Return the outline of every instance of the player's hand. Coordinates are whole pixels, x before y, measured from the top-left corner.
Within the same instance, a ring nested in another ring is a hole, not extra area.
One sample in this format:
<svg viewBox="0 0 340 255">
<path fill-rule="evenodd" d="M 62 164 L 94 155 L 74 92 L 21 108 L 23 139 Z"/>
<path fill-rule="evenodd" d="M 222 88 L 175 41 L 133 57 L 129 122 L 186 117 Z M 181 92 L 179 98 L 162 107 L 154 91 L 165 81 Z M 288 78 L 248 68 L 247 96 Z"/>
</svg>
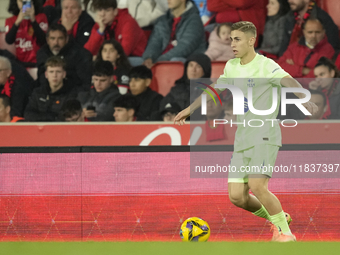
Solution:
<svg viewBox="0 0 340 255">
<path fill-rule="evenodd" d="M 25 16 L 29 17 L 32 23 L 33 22 L 35 21 L 35 10 L 33 6 L 31 8 L 27 8 L 25 12 Z"/>
<path fill-rule="evenodd" d="M 309 102 L 304 103 L 302 104 L 312 115 L 316 114 L 318 110 L 318 106 L 314 103 L 309 101 Z"/>
<path fill-rule="evenodd" d="M 183 125 L 185 124 L 185 120 L 190 116 L 190 107 L 187 107 L 187 108 L 178 113 L 174 119 L 174 124 Z"/>
<path fill-rule="evenodd" d="M 287 59 L 286 62 L 291 65 L 294 65 L 294 61 L 291 59 Z"/>
</svg>

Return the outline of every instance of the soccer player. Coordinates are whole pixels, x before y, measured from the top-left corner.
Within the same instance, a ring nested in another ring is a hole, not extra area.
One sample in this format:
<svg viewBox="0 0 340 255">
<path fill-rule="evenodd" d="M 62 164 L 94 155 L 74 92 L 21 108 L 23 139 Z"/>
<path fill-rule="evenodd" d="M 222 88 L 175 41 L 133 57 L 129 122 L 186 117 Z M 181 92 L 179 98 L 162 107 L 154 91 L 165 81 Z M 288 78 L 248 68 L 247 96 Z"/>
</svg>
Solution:
<svg viewBox="0 0 340 255">
<path fill-rule="evenodd" d="M 224 72 L 212 87 L 216 84 L 233 84 L 241 89 L 246 98 L 249 85 L 253 90 L 253 104 L 255 109 L 270 109 L 272 102 L 272 87 L 290 87 L 303 88 L 300 84 L 287 73 L 276 63 L 270 59 L 256 53 L 254 49 L 254 45 L 256 40 L 256 28 L 253 23 L 245 21 L 241 21 L 232 26 L 231 34 L 232 48 L 236 58 L 228 61 L 225 67 Z M 296 237 L 291 232 L 285 214 L 277 197 L 268 190 L 268 182 L 271 176 L 271 172 L 264 172 L 262 171 L 254 174 L 242 173 L 237 173 L 237 177 L 229 174 L 228 187 L 230 201 L 236 206 L 251 212 L 255 215 L 266 219 L 276 226 L 273 236 L 272 241 L 283 242 L 296 241 Z M 244 125 L 238 125 L 234 143 L 234 151 L 230 164 L 238 169 L 242 166 L 254 166 L 267 165 L 274 166 L 278 151 L 281 144 L 281 131 L 278 122 L 270 123 L 261 127 L 248 127 Z M 186 118 L 190 116 L 201 104 L 201 96 L 190 105 L 190 106 L 179 113 L 174 120 L 175 124 L 183 125 Z M 238 123 L 257 117 L 266 117 L 262 119 L 276 119 L 278 111 L 278 104 L 275 112 L 269 115 L 263 116 L 253 115 L 245 106 L 245 114 L 236 116 Z M 301 104 L 312 114 L 317 111 L 317 106 L 311 102 Z M 306 96 L 302 93 L 295 93 L 300 99 Z M 222 89 L 215 89 L 219 94 Z M 253 79 L 250 85 L 248 79 Z M 249 194 L 250 189 L 254 195 Z"/>
</svg>

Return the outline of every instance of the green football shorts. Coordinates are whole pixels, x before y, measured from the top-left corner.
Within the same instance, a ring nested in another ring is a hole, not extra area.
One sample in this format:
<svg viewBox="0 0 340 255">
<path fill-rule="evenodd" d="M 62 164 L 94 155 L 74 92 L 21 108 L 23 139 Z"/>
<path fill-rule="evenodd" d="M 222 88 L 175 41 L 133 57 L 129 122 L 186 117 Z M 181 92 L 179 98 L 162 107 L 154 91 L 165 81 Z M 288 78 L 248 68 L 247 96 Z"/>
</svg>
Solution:
<svg viewBox="0 0 340 255">
<path fill-rule="evenodd" d="M 265 175 L 272 178 L 273 167 L 274 168 L 279 148 L 279 146 L 273 145 L 263 144 L 259 144 L 248 149 L 241 151 L 233 153 L 230 164 L 230 169 L 228 177 L 228 182 L 237 183 L 248 183 L 248 175 L 258 174 Z"/>
</svg>

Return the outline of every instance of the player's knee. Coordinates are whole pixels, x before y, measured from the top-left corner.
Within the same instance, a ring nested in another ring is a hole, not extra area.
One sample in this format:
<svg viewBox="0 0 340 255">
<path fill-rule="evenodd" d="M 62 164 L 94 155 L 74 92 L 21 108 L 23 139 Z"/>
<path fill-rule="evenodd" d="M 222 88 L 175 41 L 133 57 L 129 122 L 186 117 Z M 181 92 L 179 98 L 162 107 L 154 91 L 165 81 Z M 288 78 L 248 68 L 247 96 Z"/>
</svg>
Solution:
<svg viewBox="0 0 340 255">
<path fill-rule="evenodd" d="M 232 203 L 236 206 L 241 208 L 245 208 L 247 203 L 247 201 L 243 194 L 241 193 L 240 193 L 233 192 L 229 193 L 229 198 L 231 202 Z"/>
<path fill-rule="evenodd" d="M 249 185 L 250 189 L 255 196 L 258 197 L 262 194 L 265 194 L 268 190 L 266 186 L 265 185 L 257 184 L 250 185 L 252 184 Z"/>
</svg>

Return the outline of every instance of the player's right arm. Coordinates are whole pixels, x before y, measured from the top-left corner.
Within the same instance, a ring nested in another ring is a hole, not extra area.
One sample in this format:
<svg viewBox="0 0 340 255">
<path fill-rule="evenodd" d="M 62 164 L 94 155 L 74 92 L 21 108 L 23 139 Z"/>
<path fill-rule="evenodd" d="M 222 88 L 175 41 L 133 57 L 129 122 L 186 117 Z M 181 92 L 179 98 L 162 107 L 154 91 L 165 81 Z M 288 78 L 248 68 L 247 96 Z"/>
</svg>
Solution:
<svg viewBox="0 0 340 255">
<path fill-rule="evenodd" d="M 199 96 L 192 104 L 177 114 L 174 120 L 174 124 L 182 125 L 185 124 L 185 120 L 196 110 L 201 106 L 201 97 L 203 96 Z M 222 91 L 218 89 L 215 89 L 215 87 L 216 83 L 209 85 L 214 88 L 219 95 Z M 212 99 L 211 97 L 207 97 L 207 101 L 213 100 Z M 204 94 L 205 94 L 205 92 L 201 93 Z"/>
</svg>

